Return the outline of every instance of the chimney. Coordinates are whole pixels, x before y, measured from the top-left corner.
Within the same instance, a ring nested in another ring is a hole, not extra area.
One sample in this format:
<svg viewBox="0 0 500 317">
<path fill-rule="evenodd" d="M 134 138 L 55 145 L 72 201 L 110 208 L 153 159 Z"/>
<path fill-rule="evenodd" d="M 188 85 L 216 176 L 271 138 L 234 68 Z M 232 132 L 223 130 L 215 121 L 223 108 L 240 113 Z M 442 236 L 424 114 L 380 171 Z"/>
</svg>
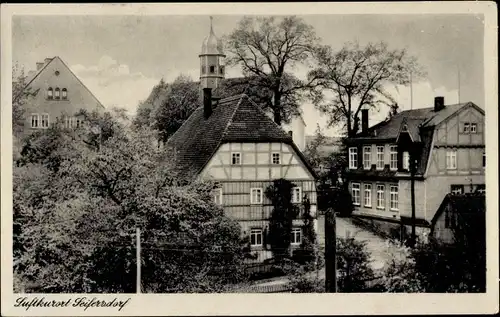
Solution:
<svg viewBox="0 0 500 317">
<path fill-rule="evenodd" d="M 204 111 L 204 115 L 205 119 L 209 118 L 212 113 L 212 89 L 210 88 L 203 88 L 203 99 Z"/>
<path fill-rule="evenodd" d="M 361 112 L 362 116 L 361 121 L 362 131 L 360 131 L 364 134 L 366 134 L 368 130 L 368 109 L 362 109 Z"/>
<path fill-rule="evenodd" d="M 49 63 L 52 59 L 53 58 L 45 58 L 44 62 L 45 64 Z"/>
<path fill-rule="evenodd" d="M 444 101 L 444 97 L 442 96 L 437 96 L 439 97 L 435 97 L 434 102 L 434 111 L 437 112 L 445 108 Z"/>
<path fill-rule="evenodd" d="M 44 66 L 44 62 L 37 62 L 36 65 L 36 70 L 38 71 Z"/>
</svg>

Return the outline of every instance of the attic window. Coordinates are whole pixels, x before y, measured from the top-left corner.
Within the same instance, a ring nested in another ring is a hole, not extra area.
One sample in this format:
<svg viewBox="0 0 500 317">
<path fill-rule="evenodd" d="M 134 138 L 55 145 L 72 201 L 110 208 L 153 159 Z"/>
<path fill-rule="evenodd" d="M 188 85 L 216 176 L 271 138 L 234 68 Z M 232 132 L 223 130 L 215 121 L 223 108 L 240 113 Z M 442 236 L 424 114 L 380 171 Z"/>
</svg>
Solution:
<svg viewBox="0 0 500 317">
<path fill-rule="evenodd" d="M 60 90 L 59 88 L 55 88 L 54 95 L 54 99 L 60 99 Z"/>
<path fill-rule="evenodd" d="M 56 70 L 55 73 L 56 76 L 59 76 L 60 72 Z"/>
<path fill-rule="evenodd" d="M 406 124 L 404 124 L 402 130 L 404 132 L 408 132 L 408 128 Z"/>
<path fill-rule="evenodd" d="M 49 99 L 53 99 L 53 91 L 52 87 L 49 87 L 47 91 L 47 98 Z"/>
<path fill-rule="evenodd" d="M 68 89 L 64 88 L 62 90 L 62 99 L 66 100 L 67 98 L 67 90 Z"/>
</svg>

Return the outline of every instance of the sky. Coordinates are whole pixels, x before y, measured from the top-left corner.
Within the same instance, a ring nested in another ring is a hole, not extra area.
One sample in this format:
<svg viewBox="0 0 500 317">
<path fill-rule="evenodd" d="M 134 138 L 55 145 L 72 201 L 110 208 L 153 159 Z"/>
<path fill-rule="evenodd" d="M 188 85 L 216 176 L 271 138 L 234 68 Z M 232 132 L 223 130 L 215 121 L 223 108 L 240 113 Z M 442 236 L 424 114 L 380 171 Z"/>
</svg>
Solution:
<svg viewBox="0 0 500 317">
<path fill-rule="evenodd" d="M 181 74 L 187 74 L 197 81 L 199 74 L 199 55 L 203 38 L 209 34 L 209 17 L 201 15 L 149 16 L 130 15 L 116 16 L 71 15 L 67 16 L 13 16 L 12 35 L 13 61 L 23 65 L 26 71 L 36 69 L 36 63 L 47 57 L 59 56 L 106 107 L 118 106 L 126 108 L 133 115 L 139 102 L 145 99 L 162 77 L 168 83 Z M 372 42 L 386 41 L 391 49 L 406 48 L 410 54 L 415 56 L 427 72 L 426 77 L 412 84 L 412 99 L 409 87 L 386 87 L 396 99 L 402 110 L 432 106 L 434 96 L 444 96 L 446 104 L 471 101 L 484 108 L 484 28 L 482 15 L 464 14 L 443 15 L 439 14 L 389 15 L 378 14 L 364 15 L 356 14 L 338 15 L 305 15 L 300 17 L 313 26 L 322 43 L 339 50 L 345 42 L 357 41 L 362 45 Z M 317 111 L 311 103 L 305 102 L 302 106 L 307 134 L 313 134 L 318 123 L 327 135 L 338 135 L 338 129 L 326 127 L 327 118 Z M 215 34 L 219 37 L 229 34 L 243 16 L 229 15 L 215 15 L 213 21 Z M 387 111 L 370 111 L 370 126 L 386 117 Z M 226 77 L 241 76 L 241 70 L 235 67 L 227 69 Z M 304 77 L 306 73 L 305 67 L 291 70 L 299 77 Z"/>
</svg>

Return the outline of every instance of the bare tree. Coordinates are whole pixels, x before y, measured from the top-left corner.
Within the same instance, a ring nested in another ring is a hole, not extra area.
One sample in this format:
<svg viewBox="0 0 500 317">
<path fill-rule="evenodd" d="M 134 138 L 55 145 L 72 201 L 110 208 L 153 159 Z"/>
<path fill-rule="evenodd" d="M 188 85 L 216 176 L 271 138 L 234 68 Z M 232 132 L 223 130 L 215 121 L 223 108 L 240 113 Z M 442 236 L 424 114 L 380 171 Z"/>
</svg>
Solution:
<svg viewBox="0 0 500 317">
<path fill-rule="evenodd" d="M 319 66 L 309 73 L 309 78 L 317 80 L 313 96 L 314 103 L 318 109 L 329 116 L 329 124 L 334 125 L 339 122 L 344 123 L 348 137 L 355 135 L 359 128 L 359 112 L 364 107 L 378 109 L 379 105 L 390 106 L 397 103 L 386 89 L 387 85 L 407 85 L 410 81 L 410 73 L 415 79 L 425 74 L 414 57 L 409 55 L 405 49 L 399 50 L 390 50 L 385 42 L 371 43 L 363 47 L 356 43 L 348 42 L 341 49 L 335 52 L 328 46 L 319 47 L 315 54 Z M 333 93 L 333 98 L 327 100 L 324 94 L 325 90 Z"/>
<path fill-rule="evenodd" d="M 237 27 L 227 38 L 228 65 L 241 65 L 244 76 L 249 78 L 248 85 L 271 91 L 266 100 L 268 107 L 272 109 L 274 116 L 274 121 L 281 125 L 282 119 L 297 113 L 300 96 L 298 95 L 313 82 L 304 82 L 289 73 L 295 65 L 304 63 L 311 57 L 318 40 L 312 27 L 296 16 L 289 16 L 278 20 L 274 17 L 244 17 L 239 23 Z"/>
</svg>

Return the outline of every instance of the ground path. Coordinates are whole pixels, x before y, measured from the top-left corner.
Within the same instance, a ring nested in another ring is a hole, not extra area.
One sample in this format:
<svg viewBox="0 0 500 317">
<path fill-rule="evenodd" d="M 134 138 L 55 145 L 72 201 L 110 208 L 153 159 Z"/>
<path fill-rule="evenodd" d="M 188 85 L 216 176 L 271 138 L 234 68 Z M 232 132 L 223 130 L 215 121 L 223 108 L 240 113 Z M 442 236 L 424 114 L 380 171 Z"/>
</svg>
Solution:
<svg viewBox="0 0 500 317">
<path fill-rule="evenodd" d="M 390 256 L 388 252 L 389 245 L 387 240 L 353 223 L 353 221 L 349 218 L 336 218 L 336 230 L 337 237 L 351 237 L 358 241 L 365 241 L 367 250 L 370 254 L 371 258 L 371 266 L 376 271 L 382 269 L 387 264 L 390 259 Z M 263 280 L 256 283 L 251 286 L 252 289 L 264 287 L 272 287 L 282 285 L 286 285 L 287 281 L 287 277 L 277 277 L 275 278 Z M 325 274 L 324 268 L 318 272 L 314 272 L 310 274 L 317 274 L 320 278 L 324 278 Z M 318 227 L 324 226 L 324 218 L 318 220 Z M 320 241 L 324 241 L 324 237 L 320 236 Z"/>
</svg>

